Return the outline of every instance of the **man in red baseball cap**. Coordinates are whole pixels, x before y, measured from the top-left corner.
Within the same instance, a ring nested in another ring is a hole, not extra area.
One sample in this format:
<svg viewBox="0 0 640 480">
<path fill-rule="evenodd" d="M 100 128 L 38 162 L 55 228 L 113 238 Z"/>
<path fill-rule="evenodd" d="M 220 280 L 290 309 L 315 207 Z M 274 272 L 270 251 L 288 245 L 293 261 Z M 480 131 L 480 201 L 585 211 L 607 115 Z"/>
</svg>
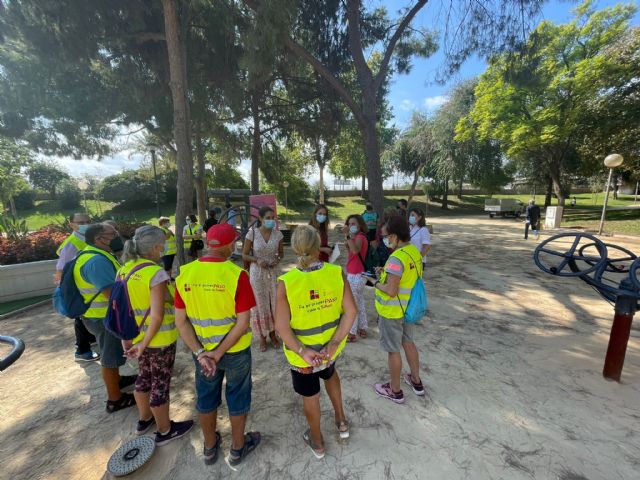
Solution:
<svg viewBox="0 0 640 480">
<path fill-rule="evenodd" d="M 183 340 L 193 353 L 196 370 L 197 407 L 204 438 L 204 458 L 206 464 L 213 464 L 217 459 L 221 443 L 220 433 L 216 432 L 217 411 L 221 403 L 223 378 L 227 377 L 225 394 L 232 430 L 232 443 L 228 459 L 230 465 L 236 465 L 261 442 L 260 432 L 245 432 L 246 419 L 251 407 L 251 349 L 250 310 L 256 303 L 247 273 L 229 260 L 238 236 L 232 225 L 224 223 L 211 226 L 207 232 L 207 254 L 199 259 L 181 267 L 176 283 L 175 303 L 176 313 L 176 324 Z"/>
</svg>

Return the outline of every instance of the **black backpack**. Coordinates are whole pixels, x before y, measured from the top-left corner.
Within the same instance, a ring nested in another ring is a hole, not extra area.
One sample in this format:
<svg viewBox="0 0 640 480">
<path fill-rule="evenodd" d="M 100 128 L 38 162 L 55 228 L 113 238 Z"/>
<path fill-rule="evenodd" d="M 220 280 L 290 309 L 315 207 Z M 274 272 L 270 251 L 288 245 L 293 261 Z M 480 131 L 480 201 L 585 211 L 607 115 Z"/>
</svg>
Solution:
<svg viewBox="0 0 640 480">
<path fill-rule="evenodd" d="M 52 299 L 55 310 L 62 315 L 74 319 L 79 317 L 85 313 L 89 308 L 91 304 L 100 293 L 98 292 L 86 303 L 75 282 L 73 273 L 77 261 L 83 254 L 97 254 L 108 258 L 101 253 L 94 250 L 88 251 L 83 250 L 78 253 L 75 258 L 64 266 L 59 286 L 56 288 Z"/>
</svg>

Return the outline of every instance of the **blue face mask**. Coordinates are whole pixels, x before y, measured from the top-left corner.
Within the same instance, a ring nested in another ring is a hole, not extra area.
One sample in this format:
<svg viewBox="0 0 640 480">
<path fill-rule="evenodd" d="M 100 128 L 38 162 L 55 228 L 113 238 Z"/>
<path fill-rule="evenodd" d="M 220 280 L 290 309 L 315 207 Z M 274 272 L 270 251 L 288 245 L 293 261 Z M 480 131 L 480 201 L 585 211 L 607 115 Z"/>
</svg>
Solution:
<svg viewBox="0 0 640 480">
<path fill-rule="evenodd" d="M 325 215 L 317 214 L 316 217 L 317 222 L 322 224 L 323 223 L 327 220 L 327 216 Z"/>
<path fill-rule="evenodd" d="M 409 224 L 414 225 L 417 223 L 417 217 L 416 217 L 413 215 L 411 215 L 408 220 L 409 222 Z"/>
<path fill-rule="evenodd" d="M 358 233 L 359 229 L 357 226 L 351 225 L 349 228 L 349 232 L 354 235 Z"/>
<path fill-rule="evenodd" d="M 78 226 L 78 233 L 84 235 L 86 232 L 89 226 L 90 225 L 84 224 Z"/>
<path fill-rule="evenodd" d="M 275 227 L 276 223 L 274 219 L 265 219 L 263 223 L 264 227 L 268 229 L 272 229 Z"/>
</svg>

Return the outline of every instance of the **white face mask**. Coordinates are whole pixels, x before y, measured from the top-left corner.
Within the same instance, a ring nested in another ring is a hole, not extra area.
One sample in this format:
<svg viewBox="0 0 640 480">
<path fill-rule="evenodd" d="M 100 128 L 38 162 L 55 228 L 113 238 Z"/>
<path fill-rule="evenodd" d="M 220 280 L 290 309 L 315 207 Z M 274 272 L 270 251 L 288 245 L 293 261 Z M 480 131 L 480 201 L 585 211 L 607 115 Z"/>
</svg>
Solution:
<svg viewBox="0 0 640 480">
<path fill-rule="evenodd" d="M 351 225 L 349 228 L 349 232 L 354 235 L 358 233 L 359 229 L 357 226 Z"/>
<path fill-rule="evenodd" d="M 386 247 L 391 249 L 395 248 L 395 244 L 391 243 L 388 237 L 384 237 L 386 238 L 383 238 L 383 242 Z"/>
<path fill-rule="evenodd" d="M 327 220 L 327 216 L 325 215 L 317 214 L 316 217 L 317 222 L 322 224 L 323 223 Z"/>
<path fill-rule="evenodd" d="M 416 217 L 413 215 L 411 215 L 408 220 L 411 225 L 415 225 L 417 222 L 417 217 Z"/>
<path fill-rule="evenodd" d="M 190 219 L 186 219 L 186 223 L 187 225 L 191 225 L 192 221 Z"/>
</svg>

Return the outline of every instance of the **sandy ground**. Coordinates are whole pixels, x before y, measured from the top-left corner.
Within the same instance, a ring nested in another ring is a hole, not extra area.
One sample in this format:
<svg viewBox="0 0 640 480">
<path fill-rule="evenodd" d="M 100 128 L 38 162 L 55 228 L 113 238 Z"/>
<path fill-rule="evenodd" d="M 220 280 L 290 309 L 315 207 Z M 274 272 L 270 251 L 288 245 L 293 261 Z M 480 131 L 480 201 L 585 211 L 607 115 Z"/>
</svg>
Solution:
<svg viewBox="0 0 640 480">
<path fill-rule="evenodd" d="M 254 403 L 248 427 L 263 432 L 263 443 L 234 473 L 221 457 L 215 466 L 205 466 L 202 460 L 202 442 L 199 427 L 188 437 L 159 448 L 150 462 L 130 479 L 252 478 L 257 479 L 319 478 L 328 479 L 625 479 L 640 478 L 640 330 L 635 321 L 621 384 L 603 380 L 601 373 L 613 311 L 611 306 L 580 280 L 556 278 L 538 271 L 530 257 L 536 242 L 521 240 L 521 224 L 514 220 L 471 218 L 435 218 L 435 240 L 426 276 L 432 319 L 419 328 L 418 343 L 428 396 L 420 399 L 405 388 L 406 403 L 398 406 L 373 394 L 372 384 L 386 378 L 386 356 L 379 349 L 371 290 L 368 294 L 371 338 L 348 346 L 338 365 L 347 413 L 352 425 L 351 439 L 342 442 L 336 434 L 330 402 L 323 392 L 323 426 L 328 456 L 318 462 L 300 440 L 305 426 L 300 399 L 294 394 L 282 352 L 253 350 Z M 45 307 L 0 322 L 1 332 L 22 337 L 28 347 L 23 357 L 0 377 L 0 479 L 85 479 L 110 478 L 105 472 L 108 457 L 122 442 L 135 437 L 136 409 L 109 415 L 104 412 L 104 394 L 97 363 L 82 366 L 72 362 L 73 324 Z M 194 418 L 193 362 L 182 346 L 175 366 L 171 405 L 174 419 Z M 230 444 L 230 428 L 224 407 L 219 413 L 225 456 Z M 627 237 L 614 240 L 640 253 L 640 240 Z"/>
</svg>

